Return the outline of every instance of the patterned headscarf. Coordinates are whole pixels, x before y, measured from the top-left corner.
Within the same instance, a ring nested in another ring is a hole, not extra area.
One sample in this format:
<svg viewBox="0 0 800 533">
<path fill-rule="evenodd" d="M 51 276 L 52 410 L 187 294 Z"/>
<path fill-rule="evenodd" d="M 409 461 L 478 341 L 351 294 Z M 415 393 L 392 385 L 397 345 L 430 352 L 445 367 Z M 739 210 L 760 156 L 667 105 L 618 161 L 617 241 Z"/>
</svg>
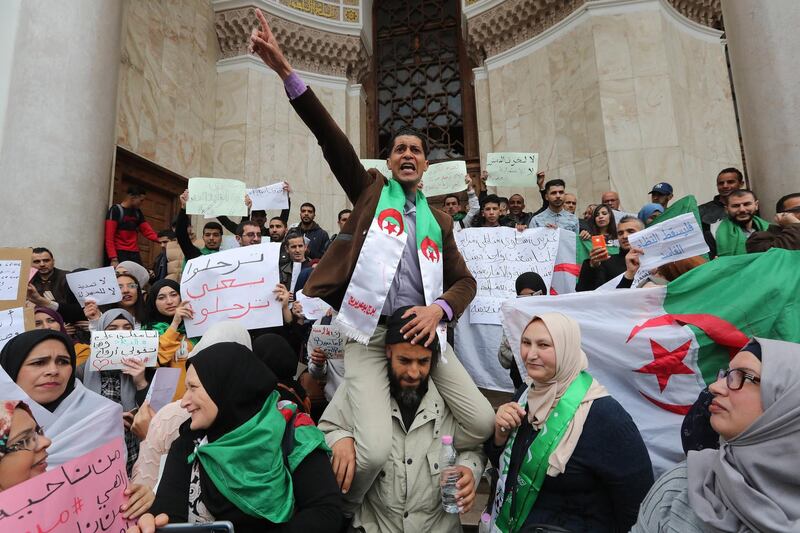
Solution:
<svg viewBox="0 0 800 533">
<path fill-rule="evenodd" d="M 29 407 L 23 402 L 19 400 L 2 400 L 0 403 L 0 459 L 5 456 L 7 449 L 6 445 L 9 439 L 14 411 L 19 408 L 24 410 L 33 417 L 33 415 Z"/>
</svg>

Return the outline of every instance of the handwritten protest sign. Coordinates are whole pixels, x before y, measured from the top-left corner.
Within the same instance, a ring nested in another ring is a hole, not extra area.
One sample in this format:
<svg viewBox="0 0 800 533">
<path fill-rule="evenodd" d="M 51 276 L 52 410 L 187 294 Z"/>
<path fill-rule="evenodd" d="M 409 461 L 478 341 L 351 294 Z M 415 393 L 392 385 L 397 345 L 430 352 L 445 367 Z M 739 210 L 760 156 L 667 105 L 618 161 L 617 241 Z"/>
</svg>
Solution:
<svg viewBox="0 0 800 533">
<path fill-rule="evenodd" d="M 110 266 L 101 268 L 66 274 L 67 282 L 70 288 L 82 306 L 84 305 L 87 299 L 93 300 L 99 305 L 114 303 L 121 301 L 121 296 L 114 269 Z"/>
<path fill-rule="evenodd" d="M 220 215 L 231 216 L 247 216 L 247 208 L 244 202 L 246 191 L 245 183 L 238 180 L 200 177 L 189 179 L 189 198 L 186 208 L 187 214 L 195 214 L 202 215 L 206 218 L 213 218 Z"/>
<path fill-rule="evenodd" d="M 310 352 L 319 347 L 326 355 L 330 359 L 343 359 L 344 355 L 344 349 L 347 338 L 336 326 L 316 324 L 312 327 L 308 342 L 308 348 Z"/>
<path fill-rule="evenodd" d="M 33 276 L 25 277 L 32 270 L 31 266 L 32 252 L 31 248 L 0 248 L 0 310 L 25 306 L 28 284 Z"/>
<path fill-rule="evenodd" d="M 156 366 L 158 353 L 159 333 L 154 330 L 116 330 L 112 331 L 91 331 L 90 356 L 88 362 L 89 366 L 95 371 L 108 370 L 119 370 L 124 368 L 123 359 L 135 358 L 145 363 L 145 366 Z"/>
<path fill-rule="evenodd" d="M 701 255 L 709 252 L 700 227 L 693 213 L 687 213 L 664 221 L 630 235 L 628 240 L 631 248 L 640 248 L 645 252 L 640 257 L 640 270 L 650 270 L 670 262 Z"/>
<path fill-rule="evenodd" d="M 124 493 L 129 483 L 126 468 L 125 444 L 122 438 L 117 439 L 61 466 L 0 492 L 0 532 L 74 532 L 79 533 L 109 531 L 118 532 L 125 531 L 130 524 L 121 516 L 120 507 L 127 499 Z"/>
<path fill-rule="evenodd" d="M 0 260 L 0 300 L 16 300 L 18 293 L 21 277 L 22 265 L 20 260 Z"/>
<path fill-rule="evenodd" d="M 536 175 L 538 171 L 539 157 L 538 153 L 488 153 L 486 161 L 486 169 L 488 173 L 487 186 L 516 187 L 533 187 L 536 182 Z"/>
<path fill-rule="evenodd" d="M 251 210 L 289 209 L 289 197 L 288 192 L 284 190 L 285 182 L 279 182 L 274 184 L 258 188 L 248 189 L 247 193 L 252 201 Z"/>
<path fill-rule="evenodd" d="M 0 311 L 0 349 L 10 340 L 25 331 L 24 316 L 24 309 L 20 307 Z"/>
<path fill-rule="evenodd" d="M 190 301 L 194 317 L 184 321 L 188 337 L 202 336 L 212 324 L 227 320 L 234 321 L 248 329 L 254 329 L 277 326 L 283 323 L 281 307 L 273 292 L 279 281 L 278 264 L 281 244 L 277 243 L 263 243 L 203 256 L 188 261 L 183 271 L 181 283 L 181 298 Z"/>
<path fill-rule="evenodd" d="M 458 192 L 466 189 L 465 178 L 467 174 L 466 162 L 462 161 L 449 161 L 430 165 L 423 175 L 423 180 L 424 184 L 423 191 L 426 197 L 430 197 L 450 193 Z"/>
<path fill-rule="evenodd" d="M 181 372 L 181 368 L 161 367 L 156 370 L 151 382 L 146 396 L 146 400 L 154 411 L 157 412 L 168 403 L 172 402 L 176 391 Z"/>
<path fill-rule="evenodd" d="M 302 305 L 302 308 L 304 317 L 310 320 L 321 320 L 331 308 L 325 301 L 319 298 L 305 296 L 301 290 L 297 292 L 295 297 L 296 301 Z"/>
<path fill-rule="evenodd" d="M 549 290 L 552 278 L 559 241 L 559 232 L 545 228 L 530 229 L 520 232 L 512 228 L 469 228 L 455 233 L 457 245 L 469 268 L 477 282 L 477 294 L 469 306 L 470 324 L 501 324 L 499 310 L 503 301 L 516 296 L 515 281 L 520 274 L 532 271 L 540 274 Z"/>
<path fill-rule="evenodd" d="M 361 162 L 365 169 L 369 169 L 374 168 L 381 172 L 385 177 L 390 178 L 392 177 L 392 173 L 388 168 L 387 163 L 385 159 L 361 159 Z"/>
</svg>

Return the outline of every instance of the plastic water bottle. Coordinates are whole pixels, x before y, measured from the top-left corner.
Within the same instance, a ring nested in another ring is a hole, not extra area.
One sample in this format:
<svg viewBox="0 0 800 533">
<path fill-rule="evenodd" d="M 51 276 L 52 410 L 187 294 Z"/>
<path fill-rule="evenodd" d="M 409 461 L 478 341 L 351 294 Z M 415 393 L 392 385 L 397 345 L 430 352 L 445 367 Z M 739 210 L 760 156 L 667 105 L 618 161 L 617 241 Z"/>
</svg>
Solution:
<svg viewBox="0 0 800 533">
<path fill-rule="evenodd" d="M 456 461 L 457 455 L 453 445 L 453 437 L 450 435 L 444 435 L 441 440 L 442 442 L 441 454 L 439 463 L 441 475 L 440 482 L 443 509 L 447 513 L 455 514 L 459 512 L 459 507 L 456 501 L 456 496 L 457 490 L 456 483 L 459 478 L 459 474 L 454 468 Z"/>
<path fill-rule="evenodd" d="M 478 527 L 478 533 L 491 533 L 491 516 L 487 513 L 483 513 L 481 516 L 481 520 Z"/>
</svg>

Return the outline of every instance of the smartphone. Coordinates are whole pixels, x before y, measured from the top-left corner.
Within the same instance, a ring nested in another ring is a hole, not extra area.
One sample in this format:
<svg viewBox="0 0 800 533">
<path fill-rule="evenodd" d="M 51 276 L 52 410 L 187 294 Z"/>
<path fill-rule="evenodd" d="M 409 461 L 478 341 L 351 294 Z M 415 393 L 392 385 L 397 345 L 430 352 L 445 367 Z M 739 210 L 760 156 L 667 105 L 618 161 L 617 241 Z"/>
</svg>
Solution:
<svg viewBox="0 0 800 533">
<path fill-rule="evenodd" d="M 592 243 L 592 247 L 593 249 L 600 248 L 605 248 L 607 247 L 606 240 L 604 235 L 598 235 L 596 236 L 592 236 L 591 239 Z"/>
<path fill-rule="evenodd" d="M 201 524 L 191 523 L 185 523 L 171 524 L 161 527 L 156 528 L 156 533 L 168 533 L 172 532 L 189 533 L 234 533 L 234 528 L 232 523 L 228 521 L 218 521 L 214 522 Z"/>
</svg>

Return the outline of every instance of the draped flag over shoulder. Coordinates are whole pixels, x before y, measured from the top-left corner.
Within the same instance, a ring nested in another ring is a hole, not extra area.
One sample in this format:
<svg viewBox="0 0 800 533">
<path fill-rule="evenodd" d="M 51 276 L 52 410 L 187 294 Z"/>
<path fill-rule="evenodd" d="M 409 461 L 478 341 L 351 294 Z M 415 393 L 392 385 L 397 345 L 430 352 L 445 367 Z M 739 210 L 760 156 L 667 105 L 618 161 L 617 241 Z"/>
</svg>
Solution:
<svg viewBox="0 0 800 533">
<path fill-rule="evenodd" d="M 607 292 L 587 292 L 548 297 L 535 297 L 510 300 L 503 304 L 503 324 L 511 345 L 518 358 L 521 332 L 534 314 L 546 312 L 561 312 L 579 321 L 583 348 L 589 358 L 589 370 L 629 412 L 638 426 L 648 448 L 657 475 L 684 458 L 680 437 L 680 427 L 684 416 L 703 388 L 714 380 L 718 369 L 727 367 L 729 359 L 754 335 L 800 343 L 800 251 L 773 249 L 765 253 L 718 258 L 687 273 L 664 288 L 618 290 Z"/>
</svg>

